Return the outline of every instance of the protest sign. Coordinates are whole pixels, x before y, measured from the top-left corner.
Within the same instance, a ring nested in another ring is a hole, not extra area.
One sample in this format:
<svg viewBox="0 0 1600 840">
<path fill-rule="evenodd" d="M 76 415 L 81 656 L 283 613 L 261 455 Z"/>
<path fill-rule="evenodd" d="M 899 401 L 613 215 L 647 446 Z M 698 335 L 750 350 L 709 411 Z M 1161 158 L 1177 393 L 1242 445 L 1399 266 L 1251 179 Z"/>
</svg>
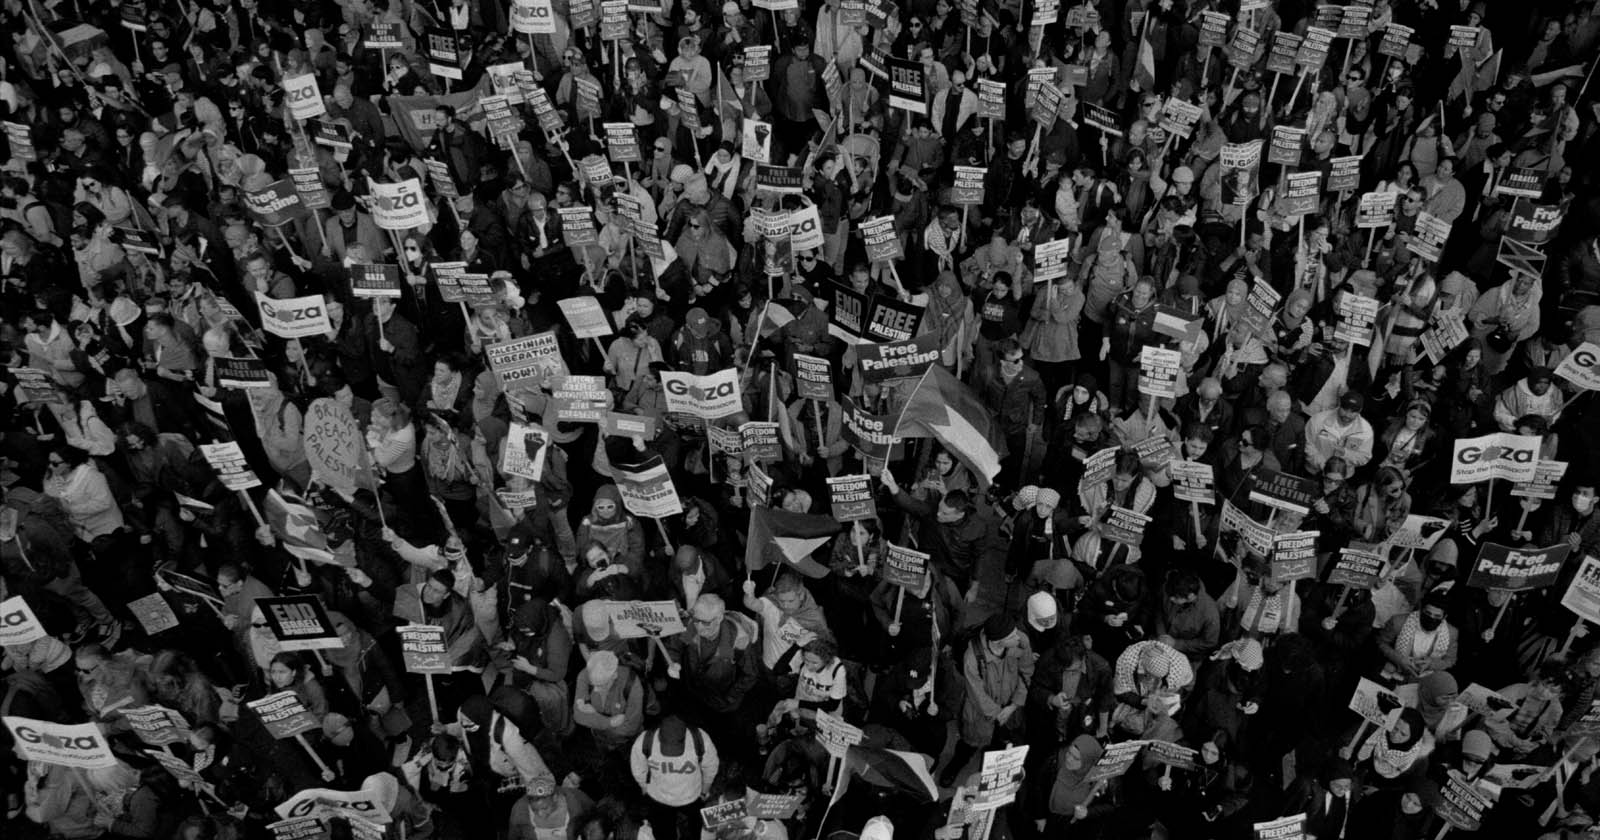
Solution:
<svg viewBox="0 0 1600 840">
<path fill-rule="evenodd" d="M 302 205 L 311 210 L 327 208 L 331 206 L 331 195 L 322 180 L 320 170 L 314 167 L 308 168 L 291 168 L 287 170 L 291 182 Z"/>
<path fill-rule="evenodd" d="M 793 356 L 795 368 L 795 390 L 798 397 L 802 399 L 829 401 L 833 400 L 833 386 L 830 363 L 826 358 L 796 353 Z"/>
<path fill-rule="evenodd" d="M 38 160 L 38 153 L 33 141 L 31 126 L 13 122 L 7 121 L 2 124 L 13 157 L 17 160 L 27 162 L 33 162 Z"/>
<path fill-rule="evenodd" d="M 621 123 L 608 122 L 603 124 L 607 157 L 614 163 L 625 163 L 638 162 L 643 160 L 636 127 L 632 122 Z"/>
<path fill-rule="evenodd" d="M 433 625 L 409 624 L 396 627 L 400 639 L 403 664 L 408 672 L 418 674 L 444 674 L 452 671 L 443 627 Z"/>
<path fill-rule="evenodd" d="M 604 435 L 612 435 L 626 437 L 640 437 L 647 441 L 653 439 L 655 434 L 655 421 L 653 417 L 628 414 L 617 412 L 607 412 L 601 424 L 601 430 Z"/>
<path fill-rule="evenodd" d="M 1224 204 L 1235 206 L 1246 206 L 1258 192 L 1258 171 L 1261 157 L 1263 141 L 1255 140 L 1245 143 L 1230 143 L 1222 145 L 1220 153 L 1222 198 Z"/>
<path fill-rule="evenodd" d="M 937 335 L 928 334 L 909 341 L 876 344 L 862 343 L 856 347 L 857 361 L 865 382 L 880 384 L 888 381 L 920 378 L 932 364 L 939 361 L 942 351 Z"/>
<path fill-rule="evenodd" d="M 926 73 L 921 63 L 914 59 L 890 57 L 887 62 L 887 68 L 890 76 L 889 99 L 889 107 L 921 115 L 927 115 L 927 82 Z"/>
<path fill-rule="evenodd" d="M 420 179 L 413 178 L 399 183 L 381 183 L 369 180 L 369 188 L 372 200 L 369 206 L 375 224 L 382 230 L 407 231 L 431 222 L 428 205 L 424 199 L 424 190 Z"/>
<path fill-rule="evenodd" d="M 756 164 L 756 189 L 781 194 L 800 194 L 803 190 L 803 174 L 799 167 L 792 167 L 763 164 Z"/>
<path fill-rule="evenodd" d="M 1005 85 L 999 81 L 987 79 L 979 79 L 977 83 L 979 97 L 977 117 L 981 119 L 1001 120 L 1005 119 Z"/>
<path fill-rule="evenodd" d="M 179 626 L 180 621 L 161 592 L 156 592 L 127 603 L 128 611 L 134 616 L 147 636 L 154 636 Z"/>
<path fill-rule="evenodd" d="M 1274 581 L 1287 582 L 1316 577 L 1316 542 L 1321 533 L 1317 531 L 1299 531 L 1274 535 L 1271 563 L 1271 574 Z"/>
<path fill-rule="evenodd" d="M 21 645 L 31 643 L 45 637 L 47 633 L 36 615 L 22 596 L 14 596 L 0 602 L 0 646 Z"/>
<path fill-rule="evenodd" d="M 1167 99 L 1164 103 L 1159 125 L 1163 129 L 1185 139 L 1190 137 L 1203 114 L 1203 109 L 1198 105 L 1184 101 L 1174 96 Z"/>
<path fill-rule="evenodd" d="M 270 334 L 283 338 L 299 338 L 324 335 L 333 331 L 322 295 L 313 295 L 287 299 L 275 300 L 257 291 L 256 298 L 260 312 L 263 329 Z"/>
<path fill-rule="evenodd" d="M 737 369 L 731 368 L 703 375 L 680 372 L 664 372 L 660 374 L 668 411 L 688 414 L 706 420 L 713 420 L 739 413 L 743 410 L 742 397 L 739 390 Z"/>
<path fill-rule="evenodd" d="M 1317 26 L 1307 27 L 1295 58 L 1295 63 L 1300 72 L 1309 75 L 1320 72 L 1322 66 L 1327 60 L 1335 32 Z"/>
<path fill-rule="evenodd" d="M 303 424 L 303 439 L 305 452 L 313 477 L 342 492 L 353 493 L 358 486 L 370 489 L 377 485 L 371 470 L 366 441 L 359 424 L 349 408 L 333 398 L 320 398 L 312 401 L 306 411 Z"/>
<path fill-rule="evenodd" d="M 1147 398 L 1161 397 L 1172 398 L 1176 396 L 1176 383 L 1182 369 L 1182 356 L 1181 351 L 1144 345 L 1139 358 L 1140 370 L 1138 380 L 1138 389 L 1141 396 Z"/>
<path fill-rule="evenodd" d="M 1544 192 L 1545 173 L 1540 169 L 1514 166 L 1506 169 L 1494 189 L 1494 194 L 1533 199 L 1538 200 Z"/>
<path fill-rule="evenodd" d="M 500 470 L 503 474 L 518 476 L 536 482 L 542 480 L 544 466 L 548 453 L 549 436 L 544 428 L 514 421 L 510 424 L 506 439 L 502 445 Z"/>
<path fill-rule="evenodd" d="M 1517 708 L 1517 704 L 1498 693 L 1478 683 L 1472 683 L 1460 692 L 1456 699 L 1472 714 L 1489 717 L 1512 711 Z"/>
<path fill-rule="evenodd" d="M 840 522 L 877 519 L 877 512 L 875 502 L 868 475 L 856 475 L 834 476 L 826 479 L 829 490 L 833 518 Z"/>
<path fill-rule="evenodd" d="M 201 444 L 200 448 L 207 461 L 216 472 L 219 480 L 228 490 L 239 491 L 262 485 L 259 479 L 249 468 L 244 455 L 235 441 L 215 444 Z"/>
<path fill-rule="evenodd" d="M 122 709 L 122 717 L 129 725 L 134 734 L 146 744 L 153 746 L 162 746 L 175 743 L 186 743 L 190 735 L 190 726 L 183 716 L 175 710 L 157 705 Z"/>
<path fill-rule="evenodd" d="M 1114 445 L 1096 452 L 1084 459 L 1084 470 L 1078 485 L 1078 494 L 1083 497 L 1091 489 L 1100 487 L 1110 480 L 1114 472 L 1116 459 L 1121 450 Z"/>
<path fill-rule="evenodd" d="M 783 820 L 792 818 L 806 797 L 803 793 L 784 794 L 758 793 L 750 790 L 747 794 L 747 815 L 758 820 Z"/>
<path fill-rule="evenodd" d="M 1267 162 L 1293 167 L 1299 165 L 1306 132 L 1306 128 L 1279 125 L 1273 127 L 1267 153 Z"/>
<path fill-rule="evenodd" d="M 1339 557 L 1329 574 L 1328 580 L 1330 584 L 1348 586 L 1352 588 L 1369 590 L 1375 588 L 1386 565 L 1383 556 L 1379 552 L 1351 547 L 1340 549 Z"/>
<path fill-rule="evenodd" d="M 742 797 L 700 808 L 703 828 L 714 831 L 719 828 L 726 825 L 742 825 L 747 815 L 747 800 Z"/>
<path fill-rule="evenodd" d="M 1349 155 L 1330 158 L 1330 168 L 1326 188 L 1327 192 L 1336 193 L 1347 192 L 1355 190 L 1359 184 L 1360 172 L 1360 166 L 1363 156 L 1359 155 Z"/>
<path fill-rule="evenodd" d="M 764 421 L 751 421 L 740 425 L 738 429 L 741 443 L 741 451 L 752 461 L 772 462 L 782 459 L 782 446 L 779 434 L 779 423 Z"/>
<path fill-rule="evenodd" d="M 430 28 L 426 31 L 423 46 L 429 72 L 444 79 L 458 81 L 463 79 L 463 68 L 460 50 L 454 30 L 441 28 Z"/>
<path fill-rule="evenodd" d="M 1451 312 L 1441 316 L 1436 315 L 1421 335 L 1420 340 L 1425 356 L 1434 364 L 1441 364 L 1448 354 L 1464 343 L 1469 336 L 1464 319 L 1460 313 Z"/>
<path fill-rule="evenodd" d="M 1553 372 L 1556 376 L 1586 391 L 1600 389 L 1600 345 L 1592 342 L 1584 342 L 1566 356 Z"/>
<path fill-rule="evenodd" d="M 1147 751 L 1146 757 L 1157 761 L 1172 768 L 1182 770 L 1193 770 L 1198 768 L 1198 750 L 1174 742 L 1159 740 L 1148 740 L 1146 746 Z"/>
<path fill-rule="evenodd" d="M 353 148 L 353 131 L 346 123 L 325 119 L 314 119 L 308 122 L 307 128 L 313 143 L 335 149 L 336 159 L 341 153 L 347 155 Z"/>
<path fill-rule="evenodd" d="M 567 370 L 554 332 L 542 332 L 519 338 L 515 338 L 489 345 L 484 349 L 488 364 L 502 388 L 508 391 L 520 383 L 527 381 L 537 385 L 542 379 L 566 374 Z"/>
<path fill-rule="evenodd" d="M 1532 202 L 1518 202 L 1511 210 L 1504 236 L 1509 240 L 1531 245 L 1542 245 L 1554 237 L 1564 218 L 1563 205 L 1545 205 Z"/>
<path fill-rule="evenodd" d="M 1034 251 L 1035 269 L 1033 276 L 1035 282 L 1044 282 L 1066 276 L 1071 267 L 1070 261 L 1073 250 L 1073 241 L 1069 238 L 1036 243 Z"/>
<path fill-rule="evenodd" d="M 555 14 L 550 0 L 512 0 L 509 21 L 512 30 L 518 33 L 530 35 L 535 34 L 555 34 L 557 30 Z"/>
<path fill-rule="evenodd" d="M 21 402 L 28 403 L 64 403 L 64 398 L 58 389 L 56 381 L 49 373 L 33 368 L 22 367 L 11 369 L 12 373 L 17 382 L 16 389 Z"/>
<path fill-rule="evenodd" d="M 1198 45 L 1204 49 L 1214 48 L 1223 46 L 1226 41 L 1230 20 L 1229 15 L 1219 11 L 1207 10 L 1201 12 L 1201 25 L 1198 37 Z"/>
<path fill-rule="evenodd" d="M 1147 742 L 1143 740 L 1134 740 L 1107 745 L 1099 760 L 1084 774 L 1082 784 L 1088 784 L 1119 777 L 1125 773 L 1132 765 Z"/>
<path fill-rule="evenodd" d="M 269 598 L 257 598 L 255 604 L 262 612 L 274 636 L 284 651 L 331 649 L 343 648 L 344 644 L 335 630 L 319 596 L 313 595 L 298 595 Z"/>
<path fill-rule="evenodd" d="M 886 582 L 908 589 L 916 589 L 922 585 L 926 578 L 930 555 L 916 550 L 886 542 L 887 550 L 881 570 L 882 579 Z"/>
<path fill-rule="evenodd" d="M 1414 230 L 1407 244 L 1408 249 L 1416 256 L 1428 261 L 1437 263 L 1440 259 L 1451 230 L 1450 223 L 1425 211 L 1421 211 L 1417 214 Z"/>
<path fill-rule="evenodd" d="M 1142 543 L 1145 529 L 1151 520 L 1150 516 L 1112 505 L 1106 512 L 1106 518 L 1101 524 L 1101 537 L 1110 541 L 1136 547 Z"/>
<path fill-rule="evenodd" d="M 1413 514 L 1409 514 L 1400 527 L 1394 530 L 1388 541 L 1391 546 L 1417 550 L 1430 550 L 1445 532 L 1450 523 L 1444 519 Z"/>
<path fill-rule="evenodd" d="M 868 260 L 874 262 L 901 259 L 904 255 L 903 248 L 894 228 L 894 218 L 890 216 L 862 219 L 860 227 L 867 251 Z"/>
<path fill-rule="evenodd" d="M 270 735 L 276 739 L 287 739 L 320 729 L 320 723 L 306 707 L 293 690 L 272 694 L 255 701 L 247 701 L 245 705 L 256 714 Z"/>
<path fill-rule="evenodd" d="M 1529 482 L 1513 484 L 1510 496 L 1551 500 L 1556 498 L 1557 486 L 1567 470 L 1568 462 L 1541 459 L 1536 464 L 1534 478 Z"/>
<path fill-rule="evenodd" d="M 550 402 L 556 421 L 602 424 L 613 405 L 612 393 L 607 389 L 605 376 L 569 375 L 556 378 L 553 384 Z"/>
<path fill-rule="evenodd" d="M 444 161 L 432 157 L 422 159 L 430 181 L 441 198 L 448 199 L 454 199 L 459 197 L 459 190 L 447 165 Z"/>
<path fill-rule="evenodd" d="M 757 45 L 743 47 L 744 67 L 744 76 L 746 83 L 766 81 L 770 77 L 772 46 L 768 45 Z"/>
<path fill-rule="evenodd" d="M 1534 435 L 1524 436 L 1502 432 L 1474 438 L 1459 439 L 1454 443 L 1449 481 L 1453 484 L 1468 484 L 1495 479 L 1517 482 L 1531 482 L 1536 476 L 1541 437 Z"/>
<path fill-rule="evenodd" d="M 354 297 L 363 298 L 374 298 L 378 297 L 397 298 L 401 296 L 401 277 L 399 267 L 394 265 L 355 264 L 350 267 L 351 292 Z"/>
<path fill-rule="evenodd" d="M 985 751 L 980 771 L 976 780 L 977 788 L 971 807 L 980 810 L 992 810 L 1013 802 L 1022 785 L 1024 775 L 1023 766 L 1028 750 L 1027 744 L 998 750 Z"/>
<path fill-rule="evenodd" d="M 637 516 L 657 519 L 682 513 L 683 508 L 670 475 L 664 464 L 658 463 L 637 471 L 625 471 L 613 464 L 618 478 L 617 487 L 627 510 Z"/>
<path fill-rule="evenodd" d="M 1457 772 L 1449 771 L 1439 797 L 1434 804 L 1435 812 L 1451 826 L 1466 831 L 1477 831 L 1481 826 L 1483 815 L 1495 803 L 1490 797 L 1477 789 L 1475 785 Z"/>
<path fill-rule="evenodd" d="M 1173 481 L 1175 499 L 1209 505 L 1215 503 L 1214 480 L 1214 469 L 1211 465 L 1200 462 L 1173 460 L 1168 465 Z"/>
<path fill-rule="evenodd" d="M 1234 28 L 1232 39 L 1228 42 L 1226 50 L 1229 62 L 1237 66 L 1249 66 L 1254 64 L 1261 46 L 1261 33 L 1253 27 L 1245 26 L 1239 26 Z"/>
<path fill-rule="evenodd" d="M 1376 52 L 1380 55 L 1392 58 L 1399 58 L 1404 57 L 1409 47 L 1411 38 L 1414 33 L 1414 28 L 1394 23 L 1389 23 L 1384 30 Z"/>
<path fill-rule="evenodd" d="M 56 723 L 15 716 L 5 716 L 2 721 L 14 739 L 13 747 L 24 759 L 68 768 L 87 769 L 108 769 L 119 765 L 104 734 L 95 723 L 69 724 Z"/>
<path fill-rule="evenodd" d="M 1272 33 L 1264 68 L 1269 72 L 1283 74 L 1293 74 L 1295 70 L 1295 61 L 1302 40 L 1301 36 L 1287 31 L 1276 31 Z"/>
<path fill-rule="evenodd" d="M 1337 315 L 1335 338 L 1363 346 L 1370 345 L 1374 325 L 1380 304 L 1376 299 L 1359 295 L 1347 291 L 1338 295 Z"/>
<path fill-rule="evenodd" d="M 309 214 L 292 182 L 286 178 L 265 184 L 257 189 L 242 191 L 245 208 L 254 219 L 264 226 L 274 228 L 306 218 Z"/>
<path fill-rule="evenodd" d="M 615 633 L 622 639 L 655 638 L 666 638 L 682 633 L 685 629 L 678 604 L 671 600 L 656 601 L 610 601 L 605 603 Z"/>
<path fill-rule="evenodd" d="M 1381 727 L 1386 726 L 1389 719 L 1397 714 L 1405 705 L 1398 694 L 1372 680 L 1362 677 L 1348 704 L 1348 708 L 1373 725 Z"/>
<path fill-rule="evenodd" d="M 1467 584 L 1474 587 L 1494 589 L 1515 590 L 1541 588 L 1554 584 L 1572 548 L 1565 540 L 1544 548 L 1527 548 L 1519 549 L 1487 542 L 1480 546 L 1478 556 Z"/>
<path fill-rule="evenodd" d="M 1276 819 L 1272 821 L 1252 823 L 1256 840 L 1304 840 L 1306 814 L 1302 813 Z"/>
<path fill-rule="evenodd" d="M 1356 227 L 1360 229 L 1374 229 L 1390 226 L 1394 221 L 1396 202 L 1395 194 L 1387 192 L 1371 192 L 1362 194 L 1358 203 Z"/>
<path fill-rule="evenodd" d="M 867 470 L 871 472 L 881 469 L 883 460 L 887 458 L 893 445 L 899 441 L 892 431 L 898 416 L 872 414 L 865 406 L 860 406 L 848 397 L 842 399 L 841 426 L 841 437 L 859 452 L 868 463 Z"/>
<path fill-rule="evenodd" d="M 1262 503 L 1274 508 L 1304 514 L 1308 513 L 1311 503 L 1322 497 L 1319 481 L 1278 471 L 1262 470 L 1257 475 L 1256 481 L 1248 495 L 1249 500 Z"/>
<path fill-rule="evenodd" d="M 353 829 L 363 823 L 390 824 L 396 798 L 394 779 L 387 773 L 379 773 L 366 777 L 359 789 L 351 791 L 322 788 L 309 788 L 300 791 L 273 809 L 281 819 L 310 818 L 326 821 L 336 818 L 348 819 Z M 357 836 L 353 840 L 373 840 Z"/>
<path fill-rule="evenodd" d="M 985 196 L 984 180 L 988 170 L 982 167 L 962 166 L 954 166 L 954 178 L 949 197 L 950 202 L 958 206 L 966 206 L 982 204 Z"/>
<path fill-rule="evenodd" d="M 860 728 L 850 724 L 840 718 L 820 710 L 816 712 L 817 738 L 831 757 L 843 758 L 849 747 L 861 743 L 865 735 Z"/>
<path fill-rule="evenodd" d="M 1321 173 L 1316 171 L 1288 173 L 1285 180 L 1284 191 L 1277 205 L 1285 216 L 1295 218 L 1316 212 L 1320 197 L 1319 184 Z"/>
</svg>

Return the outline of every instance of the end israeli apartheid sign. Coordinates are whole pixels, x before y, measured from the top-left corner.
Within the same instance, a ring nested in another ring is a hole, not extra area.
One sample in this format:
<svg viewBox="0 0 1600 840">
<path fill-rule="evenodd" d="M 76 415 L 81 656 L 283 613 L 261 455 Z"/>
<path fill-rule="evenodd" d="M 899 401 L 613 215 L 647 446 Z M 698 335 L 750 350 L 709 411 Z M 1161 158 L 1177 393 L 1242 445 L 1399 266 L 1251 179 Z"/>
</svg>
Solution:
<svg viewBox="0 0 1600 840">
<path fill-rule="evenodd" d="M 333 627 L 319 597 L 314 594 L 256 599 L 256 606 L 261 609 L 270 629 L 284 651 L 293 651 L 343 648 L 344 644 Z"/>
</svg>

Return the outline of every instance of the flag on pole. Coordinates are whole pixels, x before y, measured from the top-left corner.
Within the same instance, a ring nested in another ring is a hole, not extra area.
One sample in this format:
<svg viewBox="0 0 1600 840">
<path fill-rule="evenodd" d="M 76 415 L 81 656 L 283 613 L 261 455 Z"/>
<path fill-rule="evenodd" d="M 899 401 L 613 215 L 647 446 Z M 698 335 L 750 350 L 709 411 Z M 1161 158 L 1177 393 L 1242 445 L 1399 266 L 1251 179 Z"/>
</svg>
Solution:
<svg viewBox="0 0 1600 840">
<path fill-rule="evenodd" d="M 854 775 L 871 785 L 890 788 L 912 796 L 922 803 L 938 802 L 939 789 L 929 769 L 933 759 L 923 754 L 859 745 L 848 747 L 838 786 L 843 788 L 848 777 Z"/>
<path fill-rule="evenodd" d="M 810 555 L 824 545 L 843 527 L 831 517 L 799 513 L 762 507 L 751 507 L 745 561 L 746 571 L 753 572 L 766 568 L 775 559 L 790 566 L 809 578 L 820 578 L 828 574 L 828 568 L 812 559 Z"/>
<path fill-rule="evenodd" d="M 1147 12 L 1141 24 L 1137 57 L 1130 82 L 1130 88 L 1137 92 L 1153 91 L 1155 87 L 1155 64 L 1153 47 L 1150 41 L 1149 12 Z"/>
<path fill-rule="evenodd" d="M 985 488 L 998 473 L 1005 446 L 995 422 L 975 393 L 941 365 L 932 365 L 911 394 L 896 425 L 895 434 L 903 438 L 933 437 L 939 440 L 979 476 Z"/>
<path fill-rule="evenodd" d="M 269 490 L 262 504 L 263 515 L 271 529 L 282 540 L 283 548 L 296 558 L 324 564 L 340 564 L 321 528 L 315 512 L 298 497 L 282 494 L 276 490 Z"/>
</svg>

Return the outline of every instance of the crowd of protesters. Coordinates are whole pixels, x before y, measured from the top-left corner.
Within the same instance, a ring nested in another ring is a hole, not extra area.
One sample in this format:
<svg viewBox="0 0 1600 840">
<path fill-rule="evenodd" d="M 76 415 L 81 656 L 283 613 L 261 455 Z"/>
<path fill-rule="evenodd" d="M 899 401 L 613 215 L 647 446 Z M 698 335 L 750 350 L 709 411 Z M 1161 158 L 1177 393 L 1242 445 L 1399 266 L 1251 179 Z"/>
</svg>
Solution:
<svg viewBox="0 0 1600 840">
<path fill-rule="evenodd" d="M 899 838 L 1580 838 L 1600 815 L 1600 606 L 1585 558 L 1600 555 L 1600 371 L 1600 107 L 1589 84 L 1600 42 L 1596 2 L 1134 0 L 1058 1 L 576 0 L 3 0 L 0 57 L 0 599 L 36 633 L 3 649 L 6 836 L 129 840 L 348 837 L 544 840 Z M 92 769 L 42 757 L 34 722 L 97 725 L 115 759 Z M 273 603 L 316 602 L 328 633 L 315 650 L 287 642 Z M 1538 462 L 1541 479 L 1462 481 L 1464 440 L 1473 460 Z M 694 417 L 680 376 L 731 385 L 732 410 Z M 496 349 L 544 334 L 545 369 L 518 377 Z M 440 666 L 419 674 L 402 628 L 442 628 Z M 259 701 L 290 696 L 316 726 L 282 738 Z M 886 380 L 862 362 L 888 351 L 928 355 L 912 377 Z M 187 736 L 154 749 L 132 719 L 155 707 Z M 1490 573 L 1495 558 L 1554 558 L 1522 586 Z M 906 335 L 873 335 L 852 302 L 910 319 Z M 750 424 L 777 426 L 775 448 L 740 438 Z M 838 503 L 844 477 L 865 477 L 866 497 Z M 1357 557 L 1376 558 L 1363 582 L 1344 573 Z M 308 829 L 286 802 L 320 804 Z M 288 310 L 327 329 L 295 334 Z M 575 414 L 569 381 L 593 403 Z"/>
</svg>

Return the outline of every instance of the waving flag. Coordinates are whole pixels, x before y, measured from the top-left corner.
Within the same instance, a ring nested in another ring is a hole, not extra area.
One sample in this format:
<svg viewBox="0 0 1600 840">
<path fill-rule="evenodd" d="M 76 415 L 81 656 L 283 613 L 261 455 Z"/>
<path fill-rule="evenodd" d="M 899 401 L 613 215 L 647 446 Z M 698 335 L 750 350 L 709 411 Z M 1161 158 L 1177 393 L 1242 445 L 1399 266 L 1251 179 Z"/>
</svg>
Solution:
<svg viewBox="0 0 1600 840">
<path fill-rule="evenodd" d="M 910 795 L 922 803 L 932 803 L 938 800 L 939 789 L 929 769 L 933 759 L 923 754 L 853 744 L 848 748 L 839 786 L 845 786 L 847 778 L 853 775 L 874 786 L 885 787 Z"/>
<path fill-rule="evenodd" d="M 811 559 L 810 555 L 824 545 L 843 527 L 831 517 L 799 513 L 754 506 L 750 512 L 745 563 L 747 571 L 752 572 L 763 569 L 770 565 L 774 557 L 810 578 L 820 578 L 828 574 L 828 568 Z"/>
<path fill-rule="evenodd" d="M 1004 446 L 992 417 L 973 391 L 940 365 L 932 365 L 907 401 L 894 433 L 903 438 L 933 437 L 939 440 L 978 475 L 985 486 L 998 474 Z"/>
<path fill-rule="evenodd" d="M 325 564 L 340 564 L 339 559 L 332 550 L 314 511 L 299 498 L 291 495 L 284 495 L 275 490 L 269 490 L 262 505 L 263 514 L 272 530 L 280 539 L 284 549 L 297 558 Z"/>
</svg>

